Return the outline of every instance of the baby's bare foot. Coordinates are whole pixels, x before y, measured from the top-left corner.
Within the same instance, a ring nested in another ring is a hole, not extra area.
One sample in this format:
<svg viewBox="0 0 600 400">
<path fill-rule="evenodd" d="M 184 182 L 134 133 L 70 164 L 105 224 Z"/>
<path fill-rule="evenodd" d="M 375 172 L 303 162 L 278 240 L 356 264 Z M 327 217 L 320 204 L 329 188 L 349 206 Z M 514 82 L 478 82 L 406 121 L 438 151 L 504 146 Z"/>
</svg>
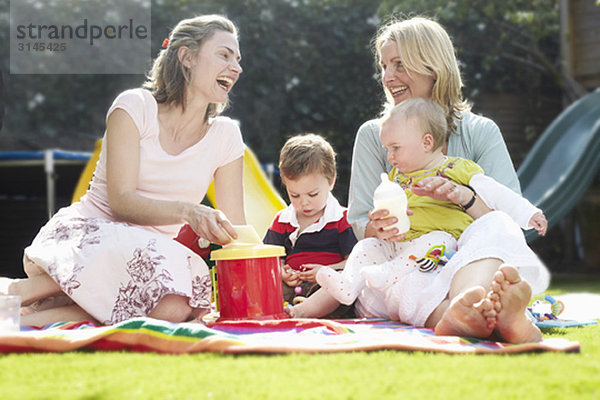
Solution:
<svg viewBox="0 0 600 400">
<path fill-rule="evenodd" d="M 288 306 L 284 307 L 284 312 L 291 318 L 304 318 L 304 314 L 302 311 L 301 303 L 298 304 L 293 306 Z"/>
<path fill-rule="evenodd" d="M 496 312 L 491 301 L 485 295 L 485 290 L 481 287 L 474 287 L 458 295 L 451 301 L 450 305 L 435 328 L 436 335 L 450 335 L 467 337 L 488 338 L 493 331 L 496 323 Z"/>
<path fill-rule="evenodd" d="M 488 296 L 498 314 L 496 318 L 497 322 L 496 328 L 503 339 L 510 343 L 515 343 L 538 342 L 542 340 L 542 336 L 541 332 L 532 321 L 527 318 L 525 314 L 525 310 L 531 297 L 531 287 L 525 280 L 521 279 L 518 271 L 515 267 L 508 265 L 502 265 L 494 275 L 494 279 L 491 286 L 492 290 Z"/>
</svg>

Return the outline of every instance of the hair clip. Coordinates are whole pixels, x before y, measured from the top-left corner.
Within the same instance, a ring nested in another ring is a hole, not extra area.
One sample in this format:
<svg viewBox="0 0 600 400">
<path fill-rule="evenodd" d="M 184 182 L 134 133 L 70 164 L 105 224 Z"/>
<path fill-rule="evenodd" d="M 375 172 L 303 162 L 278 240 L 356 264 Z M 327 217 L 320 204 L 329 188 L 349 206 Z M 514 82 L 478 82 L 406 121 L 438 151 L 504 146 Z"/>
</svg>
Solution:
<svg viewBox="0 0 600 400">
<path fill-rule="evenodd" d="M 167 38 L 165 39 L 164 40 L 162 44 L 162 48 L 167 48 L 169 44 L 169 39 Z"/>
</svg>

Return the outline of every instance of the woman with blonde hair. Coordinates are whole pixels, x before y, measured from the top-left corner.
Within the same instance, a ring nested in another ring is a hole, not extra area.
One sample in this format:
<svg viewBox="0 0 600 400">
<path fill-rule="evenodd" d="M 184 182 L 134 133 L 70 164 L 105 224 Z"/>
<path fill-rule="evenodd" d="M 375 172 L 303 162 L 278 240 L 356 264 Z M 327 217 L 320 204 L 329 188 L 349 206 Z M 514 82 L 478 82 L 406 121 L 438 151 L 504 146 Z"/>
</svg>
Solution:
<svg viewBox="0 0 600 400">
<path fill-rule="evenodd" d="M 177 322 L 198 318 L 210 310 L 211 283 L 207 266 L 199 256 L 173 239 L 183 224 L 189 224 L 198 235 L 211 242 L 224 244 L 237 236 L 231 224 L 245 224 L 242 185 L 242 160 L 244 147 L 240 130 L 233 120 L 218 115 L 228 103 L 228 95 L 242 72 L 236 26 L 227 18 L 216 15 L 206 15 L 180 21 L 166 40 L 142 88 L 128 90 L 118 95 L 109 109 L 101 154 L 89 189 L 80 201 L 60 210 L 40 231 L 30 246 L 25 249 L 24 265 L 28 278 L 19 280 L 0 279 L 0 293 L 18 294 L 31 313 L 22 317 L 23 325 L 39 325 L 59 321 L 95 320 L 103 324 L 113 324 L 130 318 L 147 316 Z M 213 178 L 219 211 L 200 204 Z"/>
<path fill-rule="evenodd" d="M 458 242 L 458 250 L 451 261 L 459 266 L 445 285 L 446 292 L 435 294 L 440 300 L 430 298 L 414 299 L 428 317 L 424 325 L 435 329 L 437 333 L 487 338 L 496 333 L 502 339 L 513 342 L 536 341 L 542 337 L 538 329 L 531 329 L 524 312 L 532 291 L 541 293 L 549 284 L 549 273 L 536 256 L 518 259 L 510 252 L 510 242 L 521 243 L 525 240 L 519 227 L 504 214 L 491 211 L 483 199 L 473 191 L 473 195 L 463 207 L 475 221 L 461 236 Z M 400 21 L 392 21 L 380 29 L 374 42 L 375 57 L 381 72 L 381 80 L 387 100 L 385 110 L 408 99 L 420 97 L 432 100 L 444 109 L 450 133 L 442 150 L 447 156 L 460 157 L 474 161 L 484 170 L 485 174 L 520 194 L 518 178 L 499 129 L 493 121 L 472 113 L 461 92 L 463 84 L 451 39 L 441 25 L 431 19 L 418 17 Z M 405 239 L 396 228 L 387 229 L 398 221 L 396 217 L 388 217 L 389 210 L 373 210 L 373 195 L 383 173 L 388 173 L 392 168 L 380 138 L 380 119 L 374 119 L 366 122 L 359 128 L 354 145 L 350 185 L 348 218 L 358 239 L 373 238 L 383 241 L 396 242 Z M 312 296 L 312 302 L 304 302 L 289 312 L 295 316 L 315 317 L 326 314 L 339 304 L 332 297 L 321 291 Z M 451 198 L 456 185 L 441 175 L 424 179 L 420 188 L 412 189 L 416 194 L 444 201 Z M 355 303 L 357 315 L 381 317 L 377 310 L 385 308 L 385 300 L 381 294 L 366 287 Z M 494 304 L 494 324 L 489 323 L 490 304 Z M 361 240 L 355 248 L 361 249 L 366 241 Z M 503 263 L 515 264 L 516 268 Z"/>
</svg>

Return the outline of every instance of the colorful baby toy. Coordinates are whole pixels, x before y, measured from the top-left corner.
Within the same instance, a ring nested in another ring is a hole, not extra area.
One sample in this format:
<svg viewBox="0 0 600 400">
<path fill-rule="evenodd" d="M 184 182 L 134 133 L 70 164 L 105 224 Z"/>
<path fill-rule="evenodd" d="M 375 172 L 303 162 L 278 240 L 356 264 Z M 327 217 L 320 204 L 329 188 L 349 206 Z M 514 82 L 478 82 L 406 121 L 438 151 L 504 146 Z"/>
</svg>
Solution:
<svg viewBox="0 0 600 400">
<path fill-rule="evenodd" d="M 543 299 L 534 300 L 532 304 L 528 309 L 533 317 L 538 321 L 551 320 L 556 320 L 560 314 L 564 311 L 564 305 L 562 301 L 554 299 L 553 296 L 545 295 Z"/>
<path fill-rule="evenodd" d="M 446 249 L 445 245 L 436 245 L 429 249 L 424 257 L 417 257 L 413 255 L 409 255 L 410 259 L 415 261 L 419 271 L 424 272 L 429 272 L 434 271 L 439 267 L 437 266 L 441 267 L 445 265 L 451 257 L 455 254 L 455 250 L 450 249 Z"/>
</svg>

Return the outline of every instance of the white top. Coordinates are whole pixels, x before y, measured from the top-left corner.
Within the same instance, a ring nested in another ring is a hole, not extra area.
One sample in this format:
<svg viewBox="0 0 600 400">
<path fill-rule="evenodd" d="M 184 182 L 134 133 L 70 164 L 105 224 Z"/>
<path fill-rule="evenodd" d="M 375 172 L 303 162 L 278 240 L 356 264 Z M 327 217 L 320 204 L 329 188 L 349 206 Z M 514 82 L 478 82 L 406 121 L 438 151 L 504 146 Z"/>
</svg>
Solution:
<svg viewBox="0 0 600 400">
<path fill-rule="evenodd" d="M 157 102 L 148 90 L 138 88 L 125 91 L 117 97 L 107 112 L 107 117 L 117 108 L 123 109 L 133 120 L 140 134 L 140 164 L 138 182 L 136 188 L 137 193 L 148 198 L 171 201 L 183 201 L 197 203 L 202 201 L 217 169 L 243 156 L 244 146 L 240 130 L 236 122 L 226 117 L 217 117 L 210 120 L 210 127 L 205 136 L 197 143 L 176 155 L 167 154 L 160 145 Z M 105 140 L 103 140 L 101 152 L 89 190 L 74 207 L 84 216 L 115 220 L 108 203 L 106 179 L 106 157 Z M 156 226 L 142 226 L 146 229 L 175 237 L 182 224 Z"/>
</svg>

